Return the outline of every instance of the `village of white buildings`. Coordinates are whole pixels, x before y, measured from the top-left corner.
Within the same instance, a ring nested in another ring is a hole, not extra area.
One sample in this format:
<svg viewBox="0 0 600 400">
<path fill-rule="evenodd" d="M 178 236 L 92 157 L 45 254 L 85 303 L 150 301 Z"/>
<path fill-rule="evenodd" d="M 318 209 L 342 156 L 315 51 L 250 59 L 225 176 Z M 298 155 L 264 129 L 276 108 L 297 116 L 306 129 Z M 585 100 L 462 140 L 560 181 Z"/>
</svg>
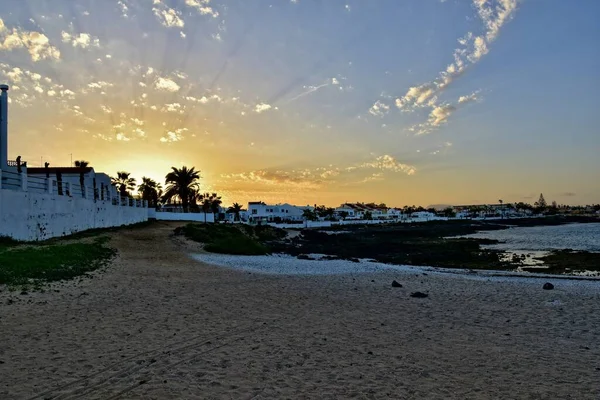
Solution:
<svg viewBox="0 0 600 400">
<path fill-rule="evenodd" d="M 298 206 L 290 204 L 267 204 L 261 201 L 249 202 L 246 209 L 236 203 L 230 207 L 222 207 L 220 198 L 215 194 L 199 192 L 198 184 L 193 182 L 200 175 L 192 168 L 173 169 L 167 176 L 167 183 L 172 182 L 163 194 L 159 183 L 144 177 L 136 197 L 134 182 L 127 173 L 118 172 L 116 179 L 95 170 L 85 162 L 76 162 L 74 166 L 60 167 L 46 165 L 33 169 L 18 155 L 13 161 L 8 158 L 9 113 L 8 85 L 0 85 L 0 235 L 23 241 L 43 240 L 91 229 L 112 227 L 140 223 L 150 219 L 232 223 L 269 224 L 285 228 L 325 227 L 340 224 L 377 224 L 395 222 L 419 222 L 454 219 L 496 219 L 529 217 L 545 213 L 567 213 L 600 214 L 600 206 L 575 207 L 547 205 L 542 195 L 533 207 L 525 203 L 505 204 L 500 200 L 497 204 L 449 206 L 441 209 L 407 206 L 400 208 L 374 203 L 343 203 L 338 208 L 314 205 Z M 181 189 L 176 185 L 181 173 L 193 178 L 185 199 L 181 199 Z"/>
</svg>

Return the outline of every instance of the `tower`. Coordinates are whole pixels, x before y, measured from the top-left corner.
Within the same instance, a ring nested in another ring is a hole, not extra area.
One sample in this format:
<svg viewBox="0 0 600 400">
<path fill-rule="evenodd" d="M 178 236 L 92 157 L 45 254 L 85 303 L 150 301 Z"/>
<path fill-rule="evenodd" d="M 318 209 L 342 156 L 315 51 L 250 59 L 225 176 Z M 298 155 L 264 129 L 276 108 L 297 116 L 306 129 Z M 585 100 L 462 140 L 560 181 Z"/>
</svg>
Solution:
<svg viewBox="0 0 600 400">
<path fill-rule="evenodd" d="M 9 86 L 4 84 L 3 83 L 0 87 L 1 94 L 0 92 L 0 169 L 8 169 L 8 94 Z"/>
</svg>

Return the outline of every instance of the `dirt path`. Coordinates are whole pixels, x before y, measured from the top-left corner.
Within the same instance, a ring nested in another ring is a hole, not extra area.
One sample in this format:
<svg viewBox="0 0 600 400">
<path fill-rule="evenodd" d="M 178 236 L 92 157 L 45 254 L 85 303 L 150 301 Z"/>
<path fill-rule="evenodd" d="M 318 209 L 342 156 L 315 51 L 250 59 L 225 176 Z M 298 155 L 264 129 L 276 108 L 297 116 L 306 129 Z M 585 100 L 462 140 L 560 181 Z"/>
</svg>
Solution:
<svg viewBox="0 0 600 400">
<path fill-rule="evenodd" d="M 544 292 L 537 282 L 516 284 L 484 282 L 426 276 L 394 276 L 387 274 L 334 277 L 281 277 L 244 273 L 205 265 L 191 260 L 187 254 L 194 248 L 169 236 L 177 223 L 157 223 L 147 228 L 115 232 L 112 242 L 121 254 L 112 267 L 92 279 L 52 286 L 51 291 L 20 296 L 0 288 L 0 399 L 189 399 L 378 398 L 488 399 L 507 398 L 542 399 L 596 399 L 600 397 L 600 291 L 583 290 L 575 285 Z M 430 291 L 429 299 L 413 299 L 407 295 L 414 290 Z M 391 278 L 401 280 L 405 288 L 390 288 Z M 10 297 L 19 299 L 9 306 L 6 301 Z"/>
</svg>

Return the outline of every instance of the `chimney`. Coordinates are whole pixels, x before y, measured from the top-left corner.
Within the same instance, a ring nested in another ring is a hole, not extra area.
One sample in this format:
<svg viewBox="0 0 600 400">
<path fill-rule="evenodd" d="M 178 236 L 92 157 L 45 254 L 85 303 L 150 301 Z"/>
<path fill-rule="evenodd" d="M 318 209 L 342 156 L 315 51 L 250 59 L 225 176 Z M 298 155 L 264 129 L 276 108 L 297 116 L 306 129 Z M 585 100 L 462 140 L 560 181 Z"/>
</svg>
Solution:
<svg viewBox="0 0 600 400">
<path fill-rule="evenodd" d="M 0 170 L 8 168 L 8 164 L 7 160 L 8 156 L 8 94 L 9 86 L 4 84 L 3 83 L 0 87 L 1 92 L 0 97 Z"/>
</svg>

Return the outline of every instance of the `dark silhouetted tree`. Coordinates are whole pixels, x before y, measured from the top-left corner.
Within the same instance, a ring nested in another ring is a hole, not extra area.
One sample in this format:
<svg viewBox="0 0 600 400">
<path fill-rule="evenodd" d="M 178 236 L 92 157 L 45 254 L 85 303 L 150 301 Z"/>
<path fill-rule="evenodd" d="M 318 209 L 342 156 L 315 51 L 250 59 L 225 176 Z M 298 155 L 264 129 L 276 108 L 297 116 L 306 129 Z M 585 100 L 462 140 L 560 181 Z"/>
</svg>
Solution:
<svg viewBox="0 0 600 400">
<path fill-rule="evenodd" d="M 189 207 L 190 199 L 195 199 L 195 196 L 198 192 L 199 187 L 200 171 L 196 171 L 194 167 L 189 169 L 185 166 L 179 169 L 172 166 L 172 171 L 167 174 L 165 180 L 166 188 L 163 196 L 163 200 L 168 201 L 178 198 L 181 201 L 184 212 L 189 212 Z"/>
<path fill-rule="evenodd" d="M 111 177 L 111 184 L 117 188 L 119 192 L 122 197 L 129 197 L 131 191 L 135 190 L 136 182 L 134 178 L 130 177 L 130 173 L 123 171 L 118 171 L 116 177 Z"/>
</svg>

